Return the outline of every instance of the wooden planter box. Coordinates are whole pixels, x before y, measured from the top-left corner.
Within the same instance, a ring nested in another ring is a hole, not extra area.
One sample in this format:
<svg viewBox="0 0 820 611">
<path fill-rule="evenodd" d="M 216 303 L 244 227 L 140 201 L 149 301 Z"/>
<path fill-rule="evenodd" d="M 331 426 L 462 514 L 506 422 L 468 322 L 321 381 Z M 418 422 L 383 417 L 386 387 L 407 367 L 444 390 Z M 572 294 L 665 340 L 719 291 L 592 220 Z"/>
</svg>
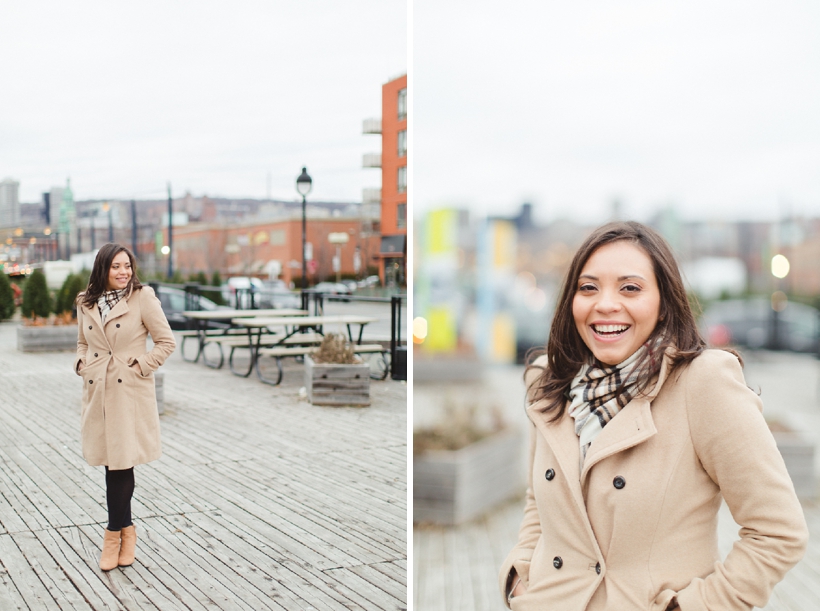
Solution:
<svg viewBox="0 0 820 611">
<path fill-rule="evenodd" d="M 793 483 L 797 494 L 802 499 L 814 499 L 817 495 L 817 484 L 815 476 L 815 447 L 813 443 L 797 432 L 773 431 L 773 435 Z"/>
<path fill-rule="evenodd" d="M 455 525 L 479 516 L 499 503 L 521 492 L 524 486 L 521 455 L 525 444 L 519 432 L 514 430 L 506 430 L 456 451 L 434 450 L 413 458 L 413 518 L 415 522 L 431 522 L 447 525 Z"/>
<path fill-rule="evenodd" d="M 49 326 L 36 327 L 32 326 L 17 326 L 17 350 L 25 352 L 75 351 L 77 346 L 78 332 L 76 324 L 71 325 Z"/>
<path fill-rule="evenodd" d="M 370 367 L 367 363 L 353 364 L 333 364 L 315 363 L 309 355 L 304 358 L 305 366 L 305 383 L 308 399 L 313 405 L 344 406 L 370 406 Z"/>
</svg>

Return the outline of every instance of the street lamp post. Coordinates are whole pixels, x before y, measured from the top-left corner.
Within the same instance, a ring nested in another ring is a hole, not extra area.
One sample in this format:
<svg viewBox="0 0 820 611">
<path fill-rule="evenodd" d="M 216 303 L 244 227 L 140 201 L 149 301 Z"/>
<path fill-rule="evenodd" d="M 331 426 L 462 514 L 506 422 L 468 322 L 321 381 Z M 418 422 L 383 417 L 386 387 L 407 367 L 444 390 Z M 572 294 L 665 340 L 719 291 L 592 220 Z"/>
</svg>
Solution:
<svg viewBox="0 0 820 611">
<path fill-rule="evenodd" d="M 302 172 L 297 179 L 296 184 L 297 191 L 302 197 L 302 287 L 303 293 L 307 286 L 307 271 L 306 248 L 306 196 L 311 191 L 312 185 L 312 180 L 306 171 L 306 167 L 303 167 Z"/>
<path fill-rule="evenodd" d="M 780 321 L 780 312 L 784 310 L 788 302 L 787 296 L 778 286 L 776 291 L 772 294 L 771 303 L 772 310 L 771 315 L 771 322 L 770 349 L 778 350 L 784 347 L 781 336 Z M 782 284 L 782 280 L 789 274 L 790 268 L 790 263 L 784 255 L 778 254 L 771 259 L 771 273 L 777 280 L 778 285 Z"/>
</svg>

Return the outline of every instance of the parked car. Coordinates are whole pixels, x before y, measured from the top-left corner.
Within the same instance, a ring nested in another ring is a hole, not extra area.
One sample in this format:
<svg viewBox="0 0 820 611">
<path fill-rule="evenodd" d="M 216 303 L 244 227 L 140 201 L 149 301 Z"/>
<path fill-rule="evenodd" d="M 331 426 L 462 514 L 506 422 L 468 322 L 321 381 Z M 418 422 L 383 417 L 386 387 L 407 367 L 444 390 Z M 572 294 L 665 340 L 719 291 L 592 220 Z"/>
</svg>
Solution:
<svg viewBox="0 0 820 611">
<path fill-rule="evenodd" d="M 326 295 L 343 296 L 350 296 L 351 292 L 349 288 L 342 283 L 328 282 L 320 282 L 312 288 L 312 291 L 316 293 L 321 293 Z M 349 301 L 349 299 L 343 299 L 343 301 Z"/>
<path fill-rule="evenodd" d="M 365 288 L 377 286 L 381 283 L 378 275 L 371 275 L 362 280 L 357 283 L 359 288 Z"/>
<path fill-rule="evenodd" d="M 356 291 L 358 287 L 357 281 L 353 280 L 342 280 L 340 283 L 345 285 L 351 292 L 352 293 Z"/>
<path fill-rule="evenodd" d="M 300 295 L 289 290 L 285 282 L 281 280 L 276 279 L 274 280 L 262 281 L 262 285 L 258 292 L 254 296 L 255 305 L 259 308 L 293 309 L 297 309 L 301 308 L 301 299 Z"/>
<path fill-rule="evenodd" d="M 160 300 L 161 306 L 172 330 L 184 330 L 188 329 L 188 321 L 181 312 L 191 309 L 186 302 L 186 294 L 184 290 L 163 286 L 159 286 L 157 290 L 157 295 Z M 205 310 L 228 309 L 223 306 L 219 306 L 206 297 L 198 296 L 199 309 Z"/>
<path fill-rule="evenodd" d="M 754 298 L 745 300 L 738 299 L 715 302 L 705 312 L 701 322 L 701 326 L 707 341 L 714 346 L 743 346 L 754 349 L 770 347 L 774 313 L 770 300 L 766 298 Z M 793 302 L 787 302 L 784 309 L 778 313 L 778 341 L 782 349 L 798 352 L 818 352 L 818 310 L 810 306 Z"/>
</svg>

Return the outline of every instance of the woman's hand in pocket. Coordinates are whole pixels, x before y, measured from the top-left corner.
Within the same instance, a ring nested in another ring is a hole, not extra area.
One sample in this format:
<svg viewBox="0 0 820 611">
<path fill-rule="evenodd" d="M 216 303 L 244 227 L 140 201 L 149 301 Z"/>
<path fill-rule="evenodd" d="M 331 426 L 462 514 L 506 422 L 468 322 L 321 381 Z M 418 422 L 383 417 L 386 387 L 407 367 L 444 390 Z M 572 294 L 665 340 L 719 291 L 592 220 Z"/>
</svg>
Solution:
<svg viewBox="0 0 820 611">
<path fill-rule="evenodd" d="M 131 369 L 136 373 L 139 375 L 142 375 L 142 371 L 140 366 L 138 362 L 136 360 L 131 366 L 130 364 Z"/>
</svg>

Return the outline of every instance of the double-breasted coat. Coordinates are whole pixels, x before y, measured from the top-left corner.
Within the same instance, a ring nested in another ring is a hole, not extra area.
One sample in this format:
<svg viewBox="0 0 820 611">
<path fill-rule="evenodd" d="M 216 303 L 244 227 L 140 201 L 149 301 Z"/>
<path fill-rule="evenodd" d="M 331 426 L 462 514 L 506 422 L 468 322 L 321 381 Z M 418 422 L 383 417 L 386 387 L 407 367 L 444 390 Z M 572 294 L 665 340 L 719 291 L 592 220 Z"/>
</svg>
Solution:
<svg viewBox="0 0 820 611">
<path fill-rule="evenodd" d="M 78 307 L 78 343 L 74 369 L 83 379 L 81 427 L 83 455 L 90 466 L 105 465 L 114 470 L 125 469 L 157 459 L 161 454 L 160 429 L 153 373 L 175 349 L 175 340 L 157 297 L 151 287 L 143 286 L 118 302 L 109 312 L 103 326 L 98 305 Z M 150 332 L 154 346 L 147 352 L 147 337 Z M 135 362 L 139 364 L 140 373 L 129 366 Z M 84 367 L 78 371 L 80 361 Z"/>
<path fill-rule="evenodd" d="M 554 424 L 542 411 L 544 402 L 533 402 L 526 408 L 531 422 L 530 464 L 531 468 L 525 513 L 517 544 L 501 567 L 500 588 L 505 593 L 511 569 L 515 568 L 528 590 L 511 601 L 513 611 L 663 611 L 675 596 L 682 611 L 736 611 L 765 606 L 774 586 L 804 554 L 808 533 L 802 510 L 780 454 L 762 416 L 760 398 L 746 386 L 737 357 L 724 351 L 708 350 L 670 374 L 667 358 L 652 391 L 629 402 L 593 441 L 581 470 L 579 443 L 572 418 L 567 412 Z M 740 539 L 722 562 L 717 543 L 717 514 L 723 497 L 740 529 Z"/>
</svg>

